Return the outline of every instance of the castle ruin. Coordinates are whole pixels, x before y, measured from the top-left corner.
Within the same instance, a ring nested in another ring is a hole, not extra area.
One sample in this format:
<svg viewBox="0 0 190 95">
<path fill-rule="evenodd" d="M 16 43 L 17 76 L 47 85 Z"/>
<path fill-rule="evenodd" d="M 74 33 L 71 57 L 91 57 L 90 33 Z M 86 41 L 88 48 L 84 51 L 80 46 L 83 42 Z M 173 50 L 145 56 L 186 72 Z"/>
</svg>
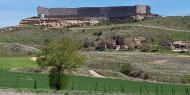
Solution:
<svg viewBox="0 0 190 95">
<path fill-rule="evenodd" d="M 115 20 L 133 19 L 137 19 L 140 20 L 146 18 L 158 16 L 151 13 L 151 7 L 146 5 L 136 5 L 134 6 L 123 6 L 105 7 L 89 7 L 71 8 L 50 8 L 38 7 L 37 10 L 38 16 L 24 19 L 20 23 L 21 26 L 30 25 L 42 25 L 52 27 L 67 27 L 74 26 L 93 25 L 99 23 L 102 21 Z"/>
</svg>

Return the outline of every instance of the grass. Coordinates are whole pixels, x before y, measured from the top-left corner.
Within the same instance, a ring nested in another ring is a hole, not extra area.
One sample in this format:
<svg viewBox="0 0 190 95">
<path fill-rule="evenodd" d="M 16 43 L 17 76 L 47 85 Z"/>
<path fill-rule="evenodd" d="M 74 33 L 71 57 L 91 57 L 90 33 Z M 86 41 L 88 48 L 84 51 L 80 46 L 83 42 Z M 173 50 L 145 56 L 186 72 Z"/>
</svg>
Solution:
<svg viewBox="0 0 190 95">
<path fill-rule="evenodd" d="M 96 35 L 92 35 L 96 32 L 102 32 L 102 37 L 104 37 L 112 35 L 125 34 L 125 35 L 133 37 L 134 36 L 140 36 L 151 37 L 159 40 L 164 38 L 162 37 L 167 35 L 173 39 L 174 40 L 190 40 L 189 36 L 190 34 L 189 32 L 185 32 L 181 31 L 182 32 L 176 32 L 167 30 L 159 29 L 154 29 L 146 27 L 127 26 L 115 26 L 111 31 L 111 28 L 105 29 L 96 29 L 78 30 L 72 30 L 60 28 L 61 29 L 48 29 L 40 27 L 30 27 L 22 28 L 18 30 L 14 30 L 10 32 L 6 31 L 7 32 L 0 33 L 0 43 L 18 43 L 26 45 L 33 45 L 31 46 L 39 45 L 43 45 L 45 40 L 48 39 L 53 39 L 65 37 L 75 38 L 77 40 L 82 42 L 88 38 L 90 40 L 94 41 L 97 37 Z"/>
<path fill-rule="evenodd" d="M 190 16 L 183 16 L 185 17 L 181 16 L 175 16 L 171 17 L 164 17 L 153 19 L 143 21 L 140 23 L 144 25 L 159 26 L 168 28 L 179 29 L 186 30 L 190 30 L 190 25 L 189 20 L 190 22 Z"/>
<path fill-rule="evenodd" d="M 87 30 L 83 31 L 81 30 L 73 31 L 65 29 L 53 29 L 45 30 L 44 28 L 36 27 L 28 27 L 23 29 L 15 31 L 0 33 L 0 43 L 19 43 L 34 46 L 39 45 L 43 45 L 45 40 L 48 39 L 61 38 L 66 36 L 71 38 L 75 38 L 76 40 L 83 41 L 87 38 L 93 41 L 98 37 L 92 34 L 96 32 L 102 32 L 101 37 L 104 37 L 114 35 L 123 34 L 130 37 L 137 36 L 141 36 L 150 38 L 154 38 L 157 45 L 159 41 L 168 37 L 169 37 L 175 40 L 190 40 L 190 32 L 177 32 L 165 30 L 139 27 L 115 27 L 112 32 L 110 29 L 99 29 Z M 151 56 L 143 54 L 132 54 L 126 55 L 125 52 L 120 54 L 117 51 L 115 55 L 114 52 L 109 54 L 100 54 L 88 55 L 94 57 L 94 59 L 90 59 L 91 65 L 90 63 L 92 69 L 97 69 L 96 65 L 103 69 L 107 69 L 116 70 L 120 68 L 119 63 L 125 63 L 127 60 L 139 68 L 148 72 L 152 72 L 157 74 L 160 72 L 164 74 L 168 79 L 167 73 L 169 74 L 172 72 L 170 79 L 175 80 L 181 80 L 172 75 L 177 75 L 182 72 L 189 73 L 189 63 L 188 58 L 182 58 L 166 56 L 162 55 L 158 56 Z M 71 80 L 69 85 L 67 86 L 66 90 L 76 90 L 91 91 L 112 92 L 139 93 L 142 91 L 145 95 L 153 93 L 159 93 L 156 95 L 171 95 L 172 89 L 175 90 L 175 95 L 189 95 L 184 91 L 190 86 L 185 85 L 181 85 L 152 83 L 131 81 L 127 80 L 109 79 L 95 78 L 89 77 L 75 76 L 71 76 Z M 46 74 L 34 73 L 10 72 L 9 69 L 16 68 L 36 68 L 37 64 L 28 58 L 24 57 L 18 57 L 14 58 L 0 58 L 0 64 L 3 64 L 3 69 L 6 69 L 0 72 L 3 77 L 0 82 L 0 87 L 15 88 L 27 88 L 31 89 L 34 88 L 34 81 L 37 80 L 37 88 L 45 89 L 49 89 L 48 82 L 48 77 Z M 146 64 L 149 62 L 153 62 L 156 60 L 164 60 L 168 60 L 166 64 Z M 164 76 L 158 75 L 159 78 Z"/>
<path fill-rule="evenodd" d="M 86 65 L 85 63 L 85 66 L 91 69 L 98 70 L 98 69 L 105 70 L 111 70 L 117 72 L 121 71 L 121 68 L 123 64 L 129 63 L 133 66 L 136 71 L 143 71 L 148 73 L 152 75 L 151 80 L 154 81 L 154 80 L 171 83 L 181 83 L 181 79 L 182 79 L 181 75 L 189 75 L 190 71 L 190 58 L 185 56 L 184 57 L 177 54 L 173 54 L 153 53 L 142 53 L 136 52 L 114 51 L 110 52 L 107 51 L 103 52 L 82 52 L 89 58 L 88 60 Z"/>
<path fill-rule="evenodd" d="M 30 58 L 28 57 L 17 57 L 13 58 L 0 58 L 0 64 L 4 65 L 2 66 L 4 70 L 5 69 L 18 68 L 34 68 L 38 67 L 38 66 L 35 61 L 30 60 Z"/>
<path fill-rule="evenodd" d="M 170 36 L 170 38 L 175 38 L 177 40 L 190 40 L 190 33 L 186 32 L 181 33 L 179 32 L 174 32 L 176 33 L 171 33 Z"/>
<path fill-rule="evenodd" d="M 167 39 L 178 40 L 190 40 L 190 32 L 179 31 L 175 31 L 160 29 L 155 29 L 147 27 L 127 26 L 117 26 L 117 25 L 113 27 L 115 28 L 106 28 L 104 29 L 98 28 L 82 30 L 73 30 L 62 28 L 57 29 L 49 28 L 51 29 L 40 27 L 34 27 L 36 26 L 21 28 L 16 30 L 8 31 L 1 33 L 0 34 L 0 43 L 19 43 L 28 46 L 36 47 L 36 48 L 40 49 L 43 47 L 44 43 L 47 39 L 57 39 L 65 37 L 68 37 L 76 40 L 82 43 L 89 42 L 96 43 L 96 39 L 100 38 L 104 38 L 111 37 L 119 35 L 123 35 L 127 37 L 142 37 L 152 39 L 155 41 L 148 43 L 152 46 L 151 48 L 148 52 L 152 52 L 151 51 L 152 48 L 154 51 L 154 47 L 153 46 L 159 47 L 159 43 L 163 40 L 169 40 Z M 157 52 L 171 53 L 172 51 L 166 49 L 162 49 L 158 48 L 159 49 Z M 8 53 L 3 50 L 1 52 L 0 50 L 0 54 L 6 54 Z M 102 35 L 95 35 L 93 34 L 100 33 L 100 31 Z M 94 48 L 90 48 L 93 50 L 94 50 Z M 0 56 L 4 56 L 2 55 L 0 55 Z M 93 26 L 96 27 L 98 26 Z"/>
<path fill-rule="evenodd" d="M 40 50 L 32 47 L 26 46 L 21 44 L 13 43 L 0 43 L 0 57 L 3 57 L 10 56 L 8 57 L 13 56 L 11 57 L 18 56 L 32 56 L 33 54 L 33 56 L 38 54 L 39 52 L 40 54 Z"/>
<path fill-rule="evenodd" d="M 152 94 L 159 93 L 156 95 L 161 95 L 161 93 L 163 93 L 162 95 L 171 95 L 172 89 L 175 90 L 176 95 L 187 95 L 186 92 L 186 88 L 190 89 L 190 86 L 186 85 L 182 85 L 166 84 L 151 83 L 145 82 L 141 82 L 125 80 L 114 79 L 104 78 L 97 78 L 78 76 L 70 76 L 71 79 L 69 84 L 65 90 L 72 90 L 89 91 L 93 91 L 110 92 L 114 92 L 133 93 L 140 93 L 150 95 L 152 92 Z M 3 76 L 2 80 L 0 82 L 0 87 L 15 88 L 26 88 L 33 89 L 34 87 L 34 80 L 37 80 L 37 88 L 40 89 L 49 89 L 48 82 L 48 76 L 45 74 L 24 73 L 13 72 L 2 71 Z"/>
<path fill-rule="evenodd" d="M 166 84 L 157 83 L 153 83 L 142 81 L 137 81 L 125 80 L 106 78 L 95 78 L 91 77 L 77 76 L 71 75 L 70 77 L 70 81 L 68 85 L 65 90 L 87 91 L 94 92 L 98 91 L 103 92 L 113 92 L 132 93 L 139 94 L 144 95 L 142 94 L 149 95 L 172 95 L 172 90 L 175 91 L 175 95 L 188 95 L 186 91 L 189 91 L 190 87 L 189 85 Z M 48 83 L 48 76 L 47 74 L 35 73 L 12 72 L 8 71 L 7 68 L 13 68 L 18 67 L 23 68 L 32 67 L 36 67 L 30 59 L 31 58 L 24 58 L 20 57 L 18 58 L 1 58 L 0 60 L 3 65 L 4 70 L 0 70 L 0 87 L 7 88 L 23 88 L 34 89 L 34 81 L 37 81 L 37 89 L 50 89 Z M 113 56 L 109 55 L 109 58 L 110 56 L 113 60 Z M 122 53 L 121 56 L 125 56 Z M 99 55 L 100 57 L 103 55 Z"/>
</svg>

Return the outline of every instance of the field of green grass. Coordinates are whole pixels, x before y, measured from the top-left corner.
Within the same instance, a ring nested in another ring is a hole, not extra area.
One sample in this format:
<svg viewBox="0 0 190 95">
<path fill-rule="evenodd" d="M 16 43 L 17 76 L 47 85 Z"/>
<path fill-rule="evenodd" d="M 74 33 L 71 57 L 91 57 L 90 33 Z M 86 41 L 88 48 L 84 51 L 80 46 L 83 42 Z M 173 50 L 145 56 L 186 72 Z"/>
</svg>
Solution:
<svg viewBox="0 0 190 95">
<path fill-rule="evenodd" d="M 71 75 L 70 77 L 70 81 L 67 87 L 66 86 L 66 90 L 71 90 L 90 91 L 113 92 L 132 93 L 142 94 L 146 95 L 174 95 L 175 92 L 175 95 L 188 95 L 190 87 L 189 85 L 166 84 L 157 83 L 153 83 L 142 81 L 137 81 L 125 80 L 106 78 L 98 78 L 79 76 Z M 1 58 L 1 63 L 3 63 L 3 68 L 5 68 L 4 70 L 0 70 L 0 87 L 7 88 L 23 88 L 34 89 L 35 87 L 35 82 L 33 81 L 36 81 L 36 88 L 39 89 L 49 89 L 48 82 L 48 76 L 47 74 L 35 73 L 13 72 L 12 72 L 6 69 L 8 68 L 23 67 L 23 68 L 32 67 L 36 67 L 35 63 L 30 60 L 30 58 Z M 28 65 L 25 64 L 30 64 Z M 173 94 L 172 93 L 173 90 Z"/>
<path fill-rule="evenodd" d="M 190 86 L 186 85 L 182 85 L 166 84 L 153 83 L 132 81 L 126 80 L 111 79 L 105 78 L 97 78 L 78 76 L 70 76 L 70 82 L 68 86 L 67 85 L 66 90 L 72 90 L 89 91 L 93 91 L 110 92 L 114 92 L 133 93 L 140 93 L 148 95 L 173 95 L 171 91 L 175 91 L 175 95 L 188 95 L 187 93 L 189 92 Z M 34 83 L 35 79 L 37 82 L 37 86 L 36 84 L 37 89 L 49 89 L 48 82 L 48 76 L 45 74 L 38 74 L 28 73 L 24 73 L 1 71 L 2 75 L 3 76 L 1 81 L 0 82 L 0 87 L 7 88 L 23 88 L 34 89 Z"/>
<path fill-rule="evenodd" d="M 35 61 L 33 61 L 29 58 L 31 57 L 14 57 L 12 58 L 0 58 L 0 66 L 2 63 L 2 69 L 6 69 L 21 68 L 37 68 L 38 66 Z"/>
</svg>

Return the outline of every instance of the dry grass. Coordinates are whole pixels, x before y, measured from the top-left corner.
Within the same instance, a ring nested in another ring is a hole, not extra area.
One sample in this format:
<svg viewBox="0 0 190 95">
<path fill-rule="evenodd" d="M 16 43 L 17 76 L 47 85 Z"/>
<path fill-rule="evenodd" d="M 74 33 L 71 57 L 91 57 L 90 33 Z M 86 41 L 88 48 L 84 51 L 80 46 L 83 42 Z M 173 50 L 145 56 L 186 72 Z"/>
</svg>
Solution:
<svg viewBox="0 0 190 95">
<path fill-rule="evenodd" d="M 98 69 L 105 70 L 111 70 L 117 72 L 118 72 L 121 70 L 121 66 L 126 63 L 130 63 L 137 71 L 142 71 L 147 72 L 153 75 L 152 79 L 150 80 L 154 80 L 168 82 L 176 82 L 180 83 L 181 81 L 181 77 L 182 75 L 186 75 L 190 73 L 190 56 L 183 56 L 167 54 L 146 53 L 128 52 L 120 52 L 114 51 L 116 52 L 84 52 L 82 53 L 88 56 L 87 64 L 85 64 L 85 67 L 87 67 L 90 69 L 96 69 L 96 72 Z"/>
</svg>

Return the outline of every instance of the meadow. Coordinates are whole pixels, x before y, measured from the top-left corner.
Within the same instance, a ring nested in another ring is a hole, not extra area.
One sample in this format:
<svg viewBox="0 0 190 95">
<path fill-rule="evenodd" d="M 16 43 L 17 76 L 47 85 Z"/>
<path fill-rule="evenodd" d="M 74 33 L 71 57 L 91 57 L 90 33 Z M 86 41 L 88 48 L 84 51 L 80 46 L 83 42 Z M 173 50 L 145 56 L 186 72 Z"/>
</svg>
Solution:
<svg viewBox="0 0 190 95">
<path fill-rule="evenodd" d="M 65 89 L 66 90 L 74 90 L 98 92 L 98 91 L 103 92 L 113 92 L 132 93 L 138 93 L 150 95 L 188 95 L 190 87 L 189 85 L 182 85 L 168 84 L 154 83 L 150 83 L 141 81 L 141 82 L 125 80 L 114 79 L 104 78 L 98 78 L 79 76 L 70 76 L 70 81 L 68 85 Z M 1 72 L 3 75 L 2 79 L 0 82 L 0 87 L 7 88 L 19 88 L 38 89 L 49 89 L 48 82 L 48 76 L 45 74 L 38 74 L 28 73 L 24 73 L 1 71 Z M 36 88 L 35 85 L 34 80 L 35 82 L 36 80 Z"/>
<path fill-rule="evenodd" d="M 2 64 L 2 69 L 7 69 L 22 68 L 37 68 L 38 66 L 35 61 L 31 61 L 30 57 L 14 57 L 10 58 L 0 58 L 0 64 Z"/>
<path fill-rule="evenodd" d="M 111 92 L 131 93 L 135 93 L 143 95 L 188 95 L 190 87 L 189 85 L 171 84 L 154 83 L 142 81 L 136 81 L 126 80 L 107 78 L 100 78 L 71 75 L 69 83 L 65 89 L 66 90 L 78 90 L 83 91 L 98 92 L 102 92 L 106 93 Z M 48 83 L 48 76 L 49 75 L 40 73 L 14 72 L 11 71 L 7 68 L 23 67 L 27 68 L 28 67 L 24 64 L 30 64 L 29 67 L 36 67 L 35 63 L 32 61 L 30 61 L 30 58 L 2 58 L 2 60 L 0 60 L 0 63 L 3 64 L 2 67 L 3 69 L 0 70 L 0 87 L 5 88 L 18 88 L 37 89 L 50 89 Z M 7 63 L 6 60 L 10 60 Z M 10 65 L 13 64 L 15 65 Z"/>
</svg>

